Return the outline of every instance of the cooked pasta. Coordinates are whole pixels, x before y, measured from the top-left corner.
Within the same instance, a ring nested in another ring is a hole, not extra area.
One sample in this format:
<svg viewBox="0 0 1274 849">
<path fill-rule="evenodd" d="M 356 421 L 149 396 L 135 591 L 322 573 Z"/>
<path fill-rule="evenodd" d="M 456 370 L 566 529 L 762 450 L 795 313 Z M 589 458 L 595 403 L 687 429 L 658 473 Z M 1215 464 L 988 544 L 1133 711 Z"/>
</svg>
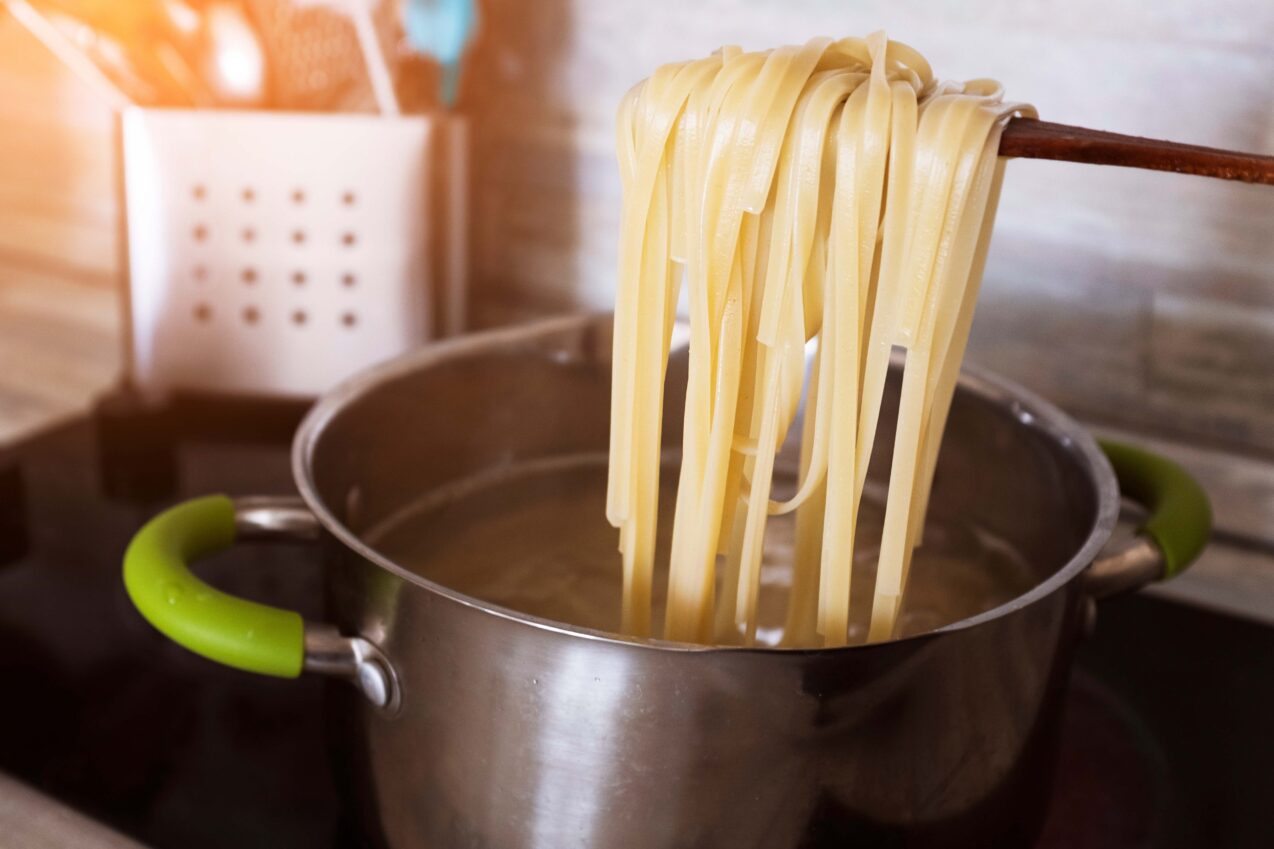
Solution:
<svg viewBox="0 0 1274 849">
<path fill-rule="evenodd" d="M 1031 108 L 1005 102 L 995 82 L 938 83 L 919 52 L 877 34 L 749 53 L 727 46 L 706 59 L 663 66 L 627 94 L 619 110 L 617 144 L 623 188 L 619 280 L 615 321 L 607 517 L 619 531 L 623 568 L 623 631 L 649 636 L 661 454 L 663 387 L 679 300 L 684 296 L 689 316 L 689 362 L 663 636 L 680 642 L 754 642 L 762 548 L 768 516 L 795 511 L 796 540 L 784 641 L 793 647 L 847 644 L 856 522 L 873 446 L 891 350 L 902 347 L 906 356 L 868 640 L 890 639 L 902 601 L 912 550 L 917 545 L 945 422 L 973 314 L 1002 176 L 996 147 L 1007 118 Z M 770 497 L 776 456 L 805 399 L 797 492 L 783 503 Z"/>
</svg>

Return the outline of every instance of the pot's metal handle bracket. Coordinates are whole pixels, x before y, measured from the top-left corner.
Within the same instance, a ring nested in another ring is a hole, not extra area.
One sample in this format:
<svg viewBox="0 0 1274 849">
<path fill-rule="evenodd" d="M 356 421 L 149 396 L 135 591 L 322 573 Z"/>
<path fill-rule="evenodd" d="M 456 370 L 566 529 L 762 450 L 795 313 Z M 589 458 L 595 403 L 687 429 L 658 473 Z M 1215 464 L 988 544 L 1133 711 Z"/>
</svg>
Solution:
<svg viewBox="0 0 1274 849">
<path fill-rule="evenodd" d="M 316 542 L 320 535 L 320 523 L 301 498 L 297 496 L 249 496 L 229 499 L 233 508 L 237 541 L 294 542 Z"/>
<path fill-rule="evenodd" d="M 352 681 L 374 706 L 392 710 L 399 704 L 398 680 L 391 664 L 377 646 L 360 636 L 343 636 L 331 625 L 306 623 L 298 613 L 230 595 L 208 585 L 190 571 L 188 563 L 241 541 L 315 542 L 320 536 L 320 524 L 301 500 L 293 496 L 241 498 L 214 495 L 183 502 L 154 517 L 133 538 L 124 556 L 124 582 L 131 600 L 143 616 L 165 636 L 184 647 L 211 660 L 243 670 L 281 677 L 296 677 L 304 670 Z"/>
<path fill-rule="evenodd" d="M 1091 565 L 1084 575 L 1084 587 L 1093 598 L 1100 599 L 1138 589 L 1150 583 L 1164 578 L 1164 560 L 1162 552 L 1153 540 L 1139 533 L 1114 550 L 1106 552 Z"/>
<path fill-rule="evenodd" d="M 1102 441 L 1101 446 L 1115 473 L 1122 495 L 1145 506 L 1149 515 L 1132 539 L 1097 559 L 1085 574 L 1084 583 L 1090 595 L 1098 599 L 1139 588 L 1153 581 L 1174 577 L 1196 560 L 1210 538 L 1212 517 L 1209 499 L 1201 485 L 1187 471 L 1172 461 L 1139 448 L 1111 441 Z"/>
<path fill-rule="evenodd" d="M 374 706 L 393 712 L 399 707 L 400 690 L 396 673 L 392 665 L 377 646 L 364 638 L 343 636 L 334 626 L 320 623 L 305 623 L 303 667 L 305 671 L 341 678 L 353 683 Z"/>
</svg>

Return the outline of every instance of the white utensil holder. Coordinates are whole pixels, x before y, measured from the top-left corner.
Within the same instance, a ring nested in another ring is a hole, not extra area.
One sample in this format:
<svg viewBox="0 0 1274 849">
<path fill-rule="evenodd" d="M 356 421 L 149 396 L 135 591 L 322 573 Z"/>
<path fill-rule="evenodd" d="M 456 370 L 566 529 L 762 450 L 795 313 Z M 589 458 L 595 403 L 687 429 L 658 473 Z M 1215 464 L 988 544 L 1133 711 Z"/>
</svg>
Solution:
<svg viewBox="0 0 1274 849">
<path fill-rule="evenodd" d="M 161 400 L 175 391 L 301 397 L 318 394 L 351 373 L 429 341 L 436 318 L 456 324 L 463 258 L 431 256 L 432 249 L 463 252 L 463 205 L 441 204 L 435 196 L 440 189 L 453 199 L 463 196 L 463 125 L 455 118 L 180 110 L 129 108 L 122 112 L 121 127 L 127 268 L 127 358 L 130 382 L 145 398 Z M 455 217 L 438 229 L 436 211 Z M 449 278 L 441 299 L 435 278 Z"/>
</svg>

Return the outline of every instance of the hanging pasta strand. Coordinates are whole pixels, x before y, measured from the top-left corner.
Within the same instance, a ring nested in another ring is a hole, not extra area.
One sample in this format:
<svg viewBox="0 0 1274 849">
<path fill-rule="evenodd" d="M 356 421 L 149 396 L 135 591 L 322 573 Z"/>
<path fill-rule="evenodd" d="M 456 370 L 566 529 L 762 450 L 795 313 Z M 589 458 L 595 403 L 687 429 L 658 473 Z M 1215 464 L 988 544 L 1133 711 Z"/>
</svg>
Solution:
<svg viewBox="0 0 1274 849">
<path fill-rule="evenodd" d="M 847 642 L 854 547 L 858 514 L 857 469 L 867 461 L 859 452 L 860 412 L 863 402 L 861 381 L 864 340 L 870 329 L 866 322 L 876 256 L 887 159 L 892 141 L 890 128 L 895 96 L 885 74 L 883 39 L 873 37 L 865 46 L 873 59 L 872 76 L 866 87 L 855 93 L 842 116 L 841 146 L 836 175 L 836 213 L 833 220 L 835 308 L 831 314 L 836 344 L 830 348 L 834 376 L 828 458 L 829 467 L 821 552 L 822 579 L 815 631 L 822 635 L 824 645 L 842 645 Z M 905 99 L 915 92 L 899 83 L 910 94 L 895 94 Z"/>
</svg>

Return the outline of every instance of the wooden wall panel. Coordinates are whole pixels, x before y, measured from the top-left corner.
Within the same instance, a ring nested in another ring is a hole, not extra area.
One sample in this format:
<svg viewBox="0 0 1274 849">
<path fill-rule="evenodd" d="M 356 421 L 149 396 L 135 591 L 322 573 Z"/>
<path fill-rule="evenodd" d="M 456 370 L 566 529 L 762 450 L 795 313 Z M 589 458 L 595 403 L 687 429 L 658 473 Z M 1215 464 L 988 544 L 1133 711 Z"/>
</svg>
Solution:
<svg viewBox="0 0 1274 849">
<path fill-rule="evenodd" d="M 0 11 L 0 277 L 34 267 L 57 269 L 76 279 L 104 286 L 114 286 L 117 280 L 118 250 L 113 138 L 114 114 L 7 15 Z"/>
<path fill-rule="evenodd" d="M 622 92 L 661 62 L 705 53 L 726 42 L 753 48 L 825 34 L 865 33 L 880 27 L 923 50 L 944 77 L 993 76 L 1004 82 L 1011 96 L 1034 102 L 1048 119 L 1274 154 L 1274 4 L 1264 0 L 1069 0 L 891 0 L 606 0 L 486 0 L 482 33 L 467 68 L 461 107 L 474 117 L 473 289 L 482 300 L 540 304 L 541 309 L 608 308 L 612 302 L 619 198 L 613 151 L 613 113 Z M 1090 419 L 1274 453 L 1274 417 L 1267 365 L 1274 352 L 1274 190 L 1168 175 L 1019 160 L 1011 164 L 970 355 Z M 114 284 L 117 262 L 111 114 L 10 20 L 0 15 L 0 284 L 51 270 L 100 287 Z"/>
<path fill-rule="evenodd" d="M 995 76 L 1013 97 L 1034 102 L 1048 119 L 1274 154 L 1274 4 L 1257 0 L 1139 2 L 976 0 L 961 3 L 714 0 L 691 3 L 668 0 L 544 0 L 533 5 L 492 0 L 487 18 L 495 21 L 476 54 L 465 98 L 477 121 L 475 267 L 482 292 L 507 291 L 511 300 L 537 299 L 549 306 L 607 308 L 612 302 L 619 195 L 613 160 L 613 111 L 623 91 L 661 62 L 703 54 L 726 42 L 757 48 L 825 34 L 865 33 L 880 27 L 923 50 L 943 77 Z M 1266 318 L 1274 308 L 1274 189 L 1179 176 L 1020 160 L 1011 164 L 970 355 L 1088 418 L 1274 452 L 1274 424 L 1267 384 L 1246 374 L 1274 356 L 1274 328 Z M 1255 317 L 1237 337 L 1215 322 L 1235 312 Z M 1197 403 L 1201 381 L 1215 403 Z"/>
</svg>

